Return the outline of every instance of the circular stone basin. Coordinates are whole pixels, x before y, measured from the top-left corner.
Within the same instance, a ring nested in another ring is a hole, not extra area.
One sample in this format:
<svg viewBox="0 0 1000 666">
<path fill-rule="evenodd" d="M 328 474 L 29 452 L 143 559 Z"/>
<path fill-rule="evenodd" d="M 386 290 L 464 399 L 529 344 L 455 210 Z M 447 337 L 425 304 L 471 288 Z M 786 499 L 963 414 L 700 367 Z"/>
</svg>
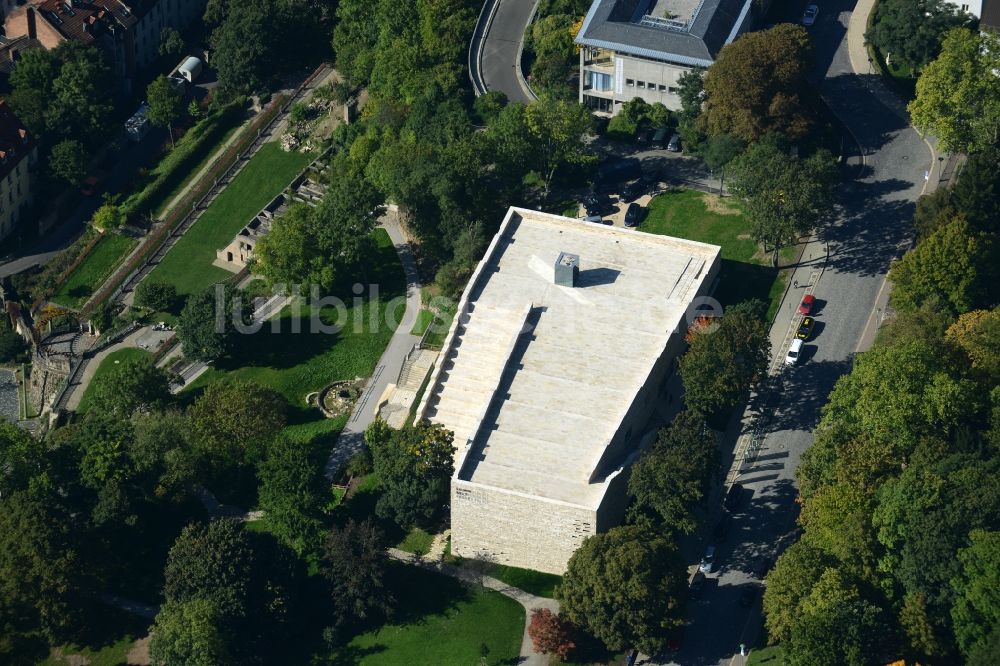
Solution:
<svg viewBox="0 0 1000 666">
<path fill-rule="evenodd" d="M 342 381 L 329 385 L 319 393 L 319 405 L 321 409 L 328 418 L 333 418 L 350 413 L 354 403 L 360 395 L 360 391 L 356 381 Z"/>
</svg>

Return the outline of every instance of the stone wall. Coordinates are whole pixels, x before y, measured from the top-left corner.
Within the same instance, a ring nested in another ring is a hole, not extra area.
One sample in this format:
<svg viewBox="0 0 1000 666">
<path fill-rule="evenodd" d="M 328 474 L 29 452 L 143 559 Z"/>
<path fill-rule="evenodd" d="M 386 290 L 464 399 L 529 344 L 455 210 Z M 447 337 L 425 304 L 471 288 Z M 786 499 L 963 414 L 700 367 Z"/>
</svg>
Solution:
<svg viewBox="0 0 1000 666">
<path fill-rule="evenodd" d="M 69 375 L 71 371 L 71 364 L 69 356 L 42 354 L 35 352 L 33 355 L 28 395 L 31 412 L 38 414 L 42 412 L 44 407 L 50 404 L 60 385 Z"/>
</svg>

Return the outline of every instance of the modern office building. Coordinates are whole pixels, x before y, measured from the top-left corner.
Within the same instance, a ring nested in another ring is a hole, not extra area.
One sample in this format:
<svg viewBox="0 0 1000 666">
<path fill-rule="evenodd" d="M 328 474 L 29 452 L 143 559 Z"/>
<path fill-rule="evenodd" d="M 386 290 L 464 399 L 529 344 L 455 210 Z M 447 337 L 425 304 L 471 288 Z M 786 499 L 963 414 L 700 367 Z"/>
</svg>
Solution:
<svg viewBox="0 0 1000 666">
<path fill-rule="evenodd" d="M 670 402 L 666 387 L 685 345 L 689 306 L 712 287 L 720 265 L 718 246 L 598 224 L 512 207 L 469 283 L 418 410 L 419 417 L 453 430 L 457 452 L 451 491 L 451 545 L 453 554 L 559 574 L 585 538 L 620 523 L 624 513 L 628 470 L 637 455 L 653 410 Z"/>
<path fill-rule="evenodd" d="M 616 114 L 623 102 L 639 97 L 650 103 L 660 102 L 670 109 L 679 109 L 678 82 L 681 75 L 695 67 L 709 67 L 722 48 L 750 28 L 752 0 L 594 0 L 583 22 L 575 42 L 580 45 L 580 82 L 579 101 L 600 114 Z"/>
</svg>

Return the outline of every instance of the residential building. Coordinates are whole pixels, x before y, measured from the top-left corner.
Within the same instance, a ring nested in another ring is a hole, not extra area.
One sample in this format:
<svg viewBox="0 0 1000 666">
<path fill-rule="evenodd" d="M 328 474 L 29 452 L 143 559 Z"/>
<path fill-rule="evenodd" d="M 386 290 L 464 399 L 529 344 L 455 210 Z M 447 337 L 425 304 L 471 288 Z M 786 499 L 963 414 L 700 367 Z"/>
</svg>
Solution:
<svg viewBox="0 0 1000 666">
<path fill-rule="evenodd" d="M 0 100 L 0 240 L 7 239 L 23 221 L 32 203 L 34 170 L 37 162 L 37 146 L 28 131 L 15 115 L 5 100 Z"/>
<path fill-rule="evenodd" d="M 711 290 L 720 266 L 720 247 L 512 207 L 461 297 L 456 316 L 417 412 L 420 418 L 453 430 L 457 452 L 451 491 L 451 546 L 453 554 L 559 574 L 585 538 L 618 524 L 624 515 L 628 472 L 640 449 L 654 437 L 644 432 L 655 409 L 666 412 L 677 405 L 666 389 L 685 345 L 689 307 Z"/>
<path fill-rule="evenodd" d="M 579 101 L 596 112 L 613 115 L 618 112 L 622 103 L 639 96 L 649 103 L 661 102 L 669 109 L 680 109 L 679 78 L 693 68 L 710 66 L 723 46 L 733 41 L 751 26 L 751 0 L 594 0 L 575 40 L 580 47 Z"/>
<path fill-rule="evenodd" d="M 26 5 L 17 8 L 5 18 L 5 32 L 8 39 L 24 37 L 38 41 L 44 48 L 53 49 L 64 41 L 71 40 L 94 45 L 103 51 L 122 90 L 129 93 L 136 72 L 153 64 L 158 56 L 161 32 L 167 26 L 181 30 L 202 14 L 206 0 L 116 0 L 100 3 L 83 0 L 30 0 Z"/>
<path fill-rule="evenodd" d="M 961 11 L 972 15 L 978 18 L 982 16 L 983 10 L 983 6 L 989 2 L 989 0 L 944 0 L 959 9 Z"/>
</svg>

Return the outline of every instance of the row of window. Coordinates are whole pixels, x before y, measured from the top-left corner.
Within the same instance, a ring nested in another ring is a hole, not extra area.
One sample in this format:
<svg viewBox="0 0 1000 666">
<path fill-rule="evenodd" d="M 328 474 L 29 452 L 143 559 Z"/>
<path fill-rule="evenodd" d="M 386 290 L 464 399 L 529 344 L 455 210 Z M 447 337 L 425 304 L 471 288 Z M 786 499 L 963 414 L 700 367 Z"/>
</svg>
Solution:
<svg viewBox="0 0 1000 666">
<path fill-rule="evenodd" d="M 661 84 L 658 85 L 653 82 L 646 82 L 639 80 L 630 79 L 626 78 L 625 82 L 628 87 L 634 87 L 642 89 L 657 90 L 658 87 L 659 92 L 677 93 L 677 88 Z"/>
</svg>

